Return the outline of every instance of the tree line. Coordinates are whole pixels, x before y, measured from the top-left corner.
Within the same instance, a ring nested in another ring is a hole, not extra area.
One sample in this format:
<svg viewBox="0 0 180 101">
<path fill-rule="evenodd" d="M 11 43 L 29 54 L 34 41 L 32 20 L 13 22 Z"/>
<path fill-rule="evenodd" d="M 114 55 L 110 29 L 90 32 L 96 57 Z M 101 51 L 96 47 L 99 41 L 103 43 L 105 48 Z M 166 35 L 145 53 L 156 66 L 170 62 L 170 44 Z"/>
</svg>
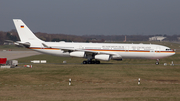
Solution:
<svg viewBox="0 0 180 101">
<path fill-rule="evenodd" d="M 178 37 L 180 37 L 180 35 L 85 35 L 81 36 L 74 35 L 58 34 L 51 34 L 39 32 L 36 32 L 35 35 L 39 38 L 45 41 L 60 42 L 58 41 L 75 42 L 101 42 L 108 41 L 121 42 L 125 41 L 125 36 L 126 36 L 126 41 L 149 41 L 149 37 L 158 36 L 163 36 L 167 38 L 163 40 L 166 41 L 179 41 Z M 19 37 L 16 30 L 14 28 L 13 30 L 6 32 L 0 31 L 0 45 L 2 45 L 3 44 L 5 40 L 11 40 L 15 42 L 16 41 L 20 41 Z"/>
<path fill-rule="evenodd" d="M 50 34 L 39 32 L 37 32 L 33 34 L 37 35 L 36 36 L 42 40 L 46 41 L 57 42 L 61 41 L 72 42 L 87 42 L 88 38 L 81 36 L 72 35 L 58 34 Z M 16 30 L 12 30 L 7 32 L 0 31 L 0 45 L 2 45 L 5 41 L 6 40 L 10 40 L 15 42 L 16 41 L 20 41 L 18 34 Z"/>
</svg>

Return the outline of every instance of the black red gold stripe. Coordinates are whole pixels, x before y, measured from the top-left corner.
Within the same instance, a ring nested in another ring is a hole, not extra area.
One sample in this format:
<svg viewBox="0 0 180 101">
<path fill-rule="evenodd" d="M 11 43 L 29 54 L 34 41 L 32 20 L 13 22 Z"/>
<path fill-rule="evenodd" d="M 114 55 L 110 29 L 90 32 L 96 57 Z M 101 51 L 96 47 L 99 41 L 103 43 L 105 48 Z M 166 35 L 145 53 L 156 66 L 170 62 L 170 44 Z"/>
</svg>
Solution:
<svg viewBox="0 0 180 101">
<path fill-rule="evenodd" d="M 106 52 L 151 52 L 146 50 L 145 51 L 141 50 L 112 50 L 98 49 L 86 49 L 84 50 L 91 51 L 99 51 L 103 52 L 101 51 Z M 61 49 L 55 48 L 45 48 L 33 47 L 28 48 L 31 49 L 38 49 L 51 50 L 59 50 Z M 173 51 L 155 51 L 153 52 L 160 53 L 176 53 Z"/>
<path fill-rule="evenodd" d="M 112 52 L 150 52 L 150 51 L 136 50 L 111 50 L 97 49 L 87 49 L 85 50 L 94 51 L 100 51 L 109 52 L 107 51 Z M 157 53 L 157 52 L 162 53 L 176 53 L 173 51 L 153 51 Z"/>
</svg>

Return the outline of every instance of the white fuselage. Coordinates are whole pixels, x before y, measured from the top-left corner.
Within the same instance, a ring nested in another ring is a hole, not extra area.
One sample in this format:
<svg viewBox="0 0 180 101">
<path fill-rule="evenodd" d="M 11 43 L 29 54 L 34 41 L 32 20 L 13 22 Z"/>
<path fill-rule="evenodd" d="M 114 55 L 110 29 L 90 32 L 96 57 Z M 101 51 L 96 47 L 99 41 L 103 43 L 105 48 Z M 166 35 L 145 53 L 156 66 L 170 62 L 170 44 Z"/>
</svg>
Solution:
<svg viewBox="0 0 180 101">
<path fill-rule="evenodd" d="M 32 49 L 39 52 L 53 55 L 60 56 L 70 56 L 69 52 L 64 52 L 64 51 L 60 49 L 80 50 L 83 51 L 89 51 L 106 54 L 117 54 L 121 56 L 123 58 L 137 58 L 154 59 L 158 59 L 170 56 L 175 54 L 175 52 L 168 47 L 160 45 L 150 44 L 132 44 L 110 43 L 85 43 L 67 42 L 46 42 L 44 43 L 52 48 L 50 48 L 44 47 L 40 42 L 39 46 L 37 43 L 31 43 L 31 45 L 30 49 Z M 40 46 L 42 47 L 39 47 Z"/>
</svg>

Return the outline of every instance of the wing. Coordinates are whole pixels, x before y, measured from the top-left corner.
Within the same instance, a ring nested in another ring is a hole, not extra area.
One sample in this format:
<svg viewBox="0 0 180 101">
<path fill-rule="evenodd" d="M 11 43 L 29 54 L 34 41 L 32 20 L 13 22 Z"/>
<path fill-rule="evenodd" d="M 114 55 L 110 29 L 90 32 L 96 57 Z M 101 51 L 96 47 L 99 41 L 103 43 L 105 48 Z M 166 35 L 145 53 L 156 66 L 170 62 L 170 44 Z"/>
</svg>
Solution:
<svg viewBox="0 0 180 101">
<path fill-rule="evenodd" d="M 89 53 L 90 54 L 91 53 L 98 54 L 102 54 L 113 55 L 117 53 L 112 52 L 105 52 L 98 50 L 93 50 L 87 49 L 85 50 L 81 50 L 85 52 L 85 53 Z"/>
<path fill-rule="evenodd" d="M 79 51 L 81 50 L 69 48 L 60 47 L 56 47 L 48 46 L 47 44 L 43 43 L 42 44 L 43 46 L 47 48 L 56 48 L 60 49 L 65 52 L 71 52 L 75 51 Z"/>
<path fill-rule="evenodd" d="M 117 60 L 122 59 L 122 57 L 118 54 L 114 52 L 104 51 L 92 49 L 74 49 L 70 48 L 58 47 L 50 47 L 47 45 L 43 43 L 42 44 L 43 46 L 49 48 L 58 48 L 65 52 L 70 52 L 68 53 L 79 51 L 83 52 L 87 55 L 96 55 L 103 54 L 110 55 L 112 59 Z"/>
</svg>

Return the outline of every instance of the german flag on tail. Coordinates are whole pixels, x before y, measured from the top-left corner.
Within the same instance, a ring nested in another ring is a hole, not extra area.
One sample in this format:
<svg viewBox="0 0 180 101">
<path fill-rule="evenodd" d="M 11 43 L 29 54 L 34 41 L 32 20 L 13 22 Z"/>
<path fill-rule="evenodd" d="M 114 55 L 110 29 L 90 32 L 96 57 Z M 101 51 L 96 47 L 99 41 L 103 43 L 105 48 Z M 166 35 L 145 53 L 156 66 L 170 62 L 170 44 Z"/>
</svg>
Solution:
<svg viewBox="0 0 180 101">
<path fill-rule="evenodd" d="M 24 28 L 24 25 L 21 25 L 21 28 Z"/>
</svg>

